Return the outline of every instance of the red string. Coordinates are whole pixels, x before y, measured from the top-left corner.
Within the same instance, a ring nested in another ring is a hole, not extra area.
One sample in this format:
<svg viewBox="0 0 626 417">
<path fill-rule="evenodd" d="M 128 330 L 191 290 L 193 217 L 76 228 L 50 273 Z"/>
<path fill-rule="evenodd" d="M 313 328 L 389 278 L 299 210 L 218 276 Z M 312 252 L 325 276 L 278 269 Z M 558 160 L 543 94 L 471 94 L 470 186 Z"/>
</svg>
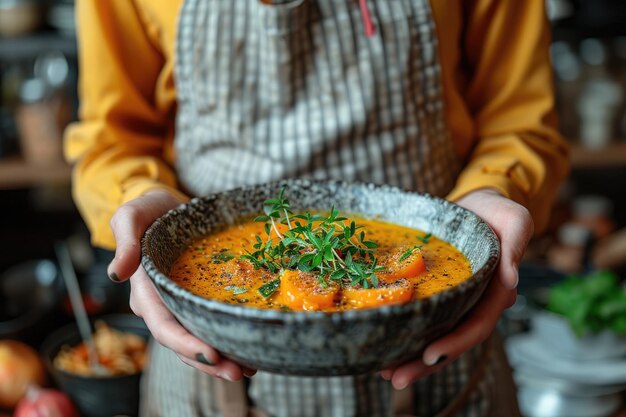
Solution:
<svg viewBox="0 0 626 417">
<path fill-rule="evenodd" d="M 363 19 L 365 32 L 368 37 L 369 37 L 373 36 L 374 32 L 374 26 L 372 22 L 369 10 L 367 4 L 367 0 L 359 0 L 360 4 L 361 11 Z"/>
</svg>

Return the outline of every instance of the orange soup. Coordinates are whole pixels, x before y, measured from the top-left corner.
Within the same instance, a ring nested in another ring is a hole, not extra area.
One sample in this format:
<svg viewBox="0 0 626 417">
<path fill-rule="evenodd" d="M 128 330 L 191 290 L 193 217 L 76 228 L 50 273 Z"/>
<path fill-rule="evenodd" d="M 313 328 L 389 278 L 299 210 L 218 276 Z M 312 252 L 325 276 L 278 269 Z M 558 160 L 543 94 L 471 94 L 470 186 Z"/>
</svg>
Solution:
<svg viewBox="0 0 626 417">
<path fill-rule="evenodd" d="M 250 220 L 203 237 L 190 244 L 173 266 L 169 276 L 183 287 L 200 296 L 229 303 L 267 309 L 322 311 L 337 311 L 402 303 L 430 296 L 462 282 L 471 276 L 471 268 L 468 260 L 458 249 L 436 237 L 418 230 L 371 219 L 333 217 L 329 220 L 321 215 L 317 217 L 307 214 L 273 220 L 266 216 L 258 221 Z M 322 222 L 326 228 L 318 227 Z"/>
</svg>

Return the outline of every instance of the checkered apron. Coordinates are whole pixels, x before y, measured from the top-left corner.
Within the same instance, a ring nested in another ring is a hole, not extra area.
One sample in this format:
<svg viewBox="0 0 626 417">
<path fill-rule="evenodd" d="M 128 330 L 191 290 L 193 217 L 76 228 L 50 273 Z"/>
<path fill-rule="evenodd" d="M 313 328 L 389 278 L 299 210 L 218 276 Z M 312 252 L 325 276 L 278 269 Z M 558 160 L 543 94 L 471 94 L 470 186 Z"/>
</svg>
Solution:
<svg viewBox="0 0 626 417">
<path fill-rule="evenodd" d="M 291 177 L 329 178 L 385 183 L 442 196 L 451 190 L 461 166 L 447 129 L 444 114 L 435 30 L 428 0 L 300 0 L 273 2 L 266 0 L 186 0 L 179 16 L 175 73 L 179 104 L 175 145 L 180 182 L 191 194 L 201 195 L 238 186 Z M 341 417 L 405 415 L 436 416 L 464 392 L 463 404 L 449 416 L 484 416 L 488 409 L 493 377 L 488 368 L 468 391 L 471 376 L 487 352 L 480 345 L 438 373 L 420 380 L 400 394 L 376 374 L 356 376 L 318 378 L 286 376 L 260 372 L 245 384 L 222 382 L 185 365 L 171 352 L 157 345 L 153 346 L 151 366 L 144 381 L 143 416 L 205 416 L 244 417 L 252 414 L 279 417 Z M 366 33 L 367 19 L 372 18 L 374 33 Z"/>
</svg>

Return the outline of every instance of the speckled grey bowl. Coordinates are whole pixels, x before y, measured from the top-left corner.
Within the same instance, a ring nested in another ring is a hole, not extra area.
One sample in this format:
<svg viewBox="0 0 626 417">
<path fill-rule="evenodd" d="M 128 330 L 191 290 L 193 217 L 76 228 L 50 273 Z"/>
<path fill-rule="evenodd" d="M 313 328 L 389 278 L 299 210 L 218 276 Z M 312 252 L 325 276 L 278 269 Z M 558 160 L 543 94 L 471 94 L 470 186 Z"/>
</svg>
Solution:
<svg viewBox="0 0 626 417">
<path fill-rule="evenodd" d="M 403 191 L 394 187 L 332 181 L 287 180 L 268 184 L 242 188 L 198 198 L 167 213 L 150 226 L 142 241 L 142 264 L 169 309 L 190 332 L 217 349 L 224 355 L 250 368 L 295 375 L 341 375 L 365 373 L 403 362 L 419 355 L 429 342 L 451 330 L 480 297 L 491 277 L 499 257 L 499 243 L 492 229 L 473 213 L 449 202 L 428 195 Z M 191 240 L 261 212 L 264 200 L 276 196 L 283 186 L 294 210 L 327 210 L 332 206 L 344 212 L 356 213 L 427 231 L 451 243 L 461 250 L 471 262 L 473 276 L 466 282 L 426 299 L 401 305 L 334 313 L 314 312 L 290 312 L 260 309 L 223 303 L 195 295 L 179 286 L 167 277 L 171 266 Z"/>
</svg>

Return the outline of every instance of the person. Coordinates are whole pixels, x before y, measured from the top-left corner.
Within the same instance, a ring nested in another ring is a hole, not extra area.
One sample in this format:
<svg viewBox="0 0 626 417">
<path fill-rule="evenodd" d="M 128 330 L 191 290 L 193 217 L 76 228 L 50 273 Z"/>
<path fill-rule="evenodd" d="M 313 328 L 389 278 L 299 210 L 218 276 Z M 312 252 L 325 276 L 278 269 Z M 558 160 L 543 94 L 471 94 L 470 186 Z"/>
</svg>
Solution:
<svg viewBox="0 0 626 417">
<path fill-rule="evenodd" d="M 66 130 L 66 156 L 73 164 L 73 194 L 96 245 L 116 251 L 108 270 L 111 280 L 131 282 L 130 307 L 145 321 L 156 341 L 143 385 L 142 416 L 387 416 L 391 415 L 448 416 L 519 416 L 511 373 L 494 331 L 499 316 L 515 299 L 519 264 L 532 233 L 544 229 L 559 185 L 567 174 L 567 145 L 557 132 L 548 52 L 549 32 L 542 1 L 466 0 L 452 3 L 430 0 L 288 0 L 185 1 L 109 0 L 104 2 L 81 0 L 77 2 L 80 55 L 80 120 Z M 389 184 L 442 196 L 476 212 L 492 226 L 502 243 L 497 275 L 480 301 L 456 329 L 426 348 L 422 357 L 395 368 L 360 376 L 309 378 L 270 374 L 242 368 L 186 331 L 166 309 L 140 265 L 140 237 L 154 219 L 193 196 L 288 177 L 334 178 Z"/>
</svg>

